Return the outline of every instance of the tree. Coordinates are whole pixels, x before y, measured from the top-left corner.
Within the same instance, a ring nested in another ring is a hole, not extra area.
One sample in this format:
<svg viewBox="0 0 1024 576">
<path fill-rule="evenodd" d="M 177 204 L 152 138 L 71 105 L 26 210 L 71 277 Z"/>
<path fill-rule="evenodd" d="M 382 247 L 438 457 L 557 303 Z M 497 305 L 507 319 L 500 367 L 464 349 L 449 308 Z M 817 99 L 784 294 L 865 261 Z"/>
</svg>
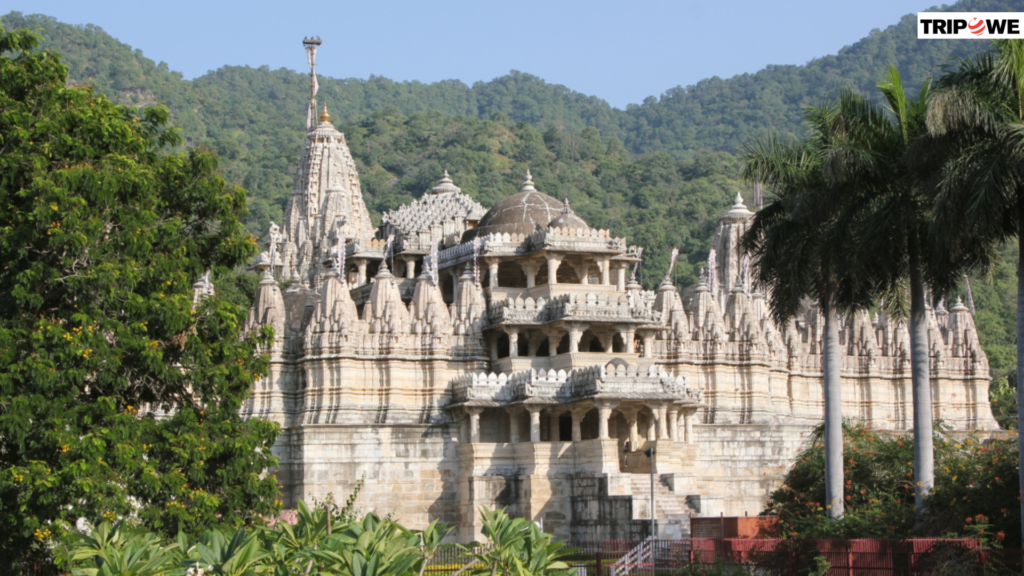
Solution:
<svg viewBox="0 0 1024 576">
<path fill-rule="evenodd" d="M 805 113 L 809 137 L 790 146 L 775 138 L 761 139 L 748 147 L 744 177 L 765 182 L 776 196 L 775 200 L 756 213 L 742 244 L 752 257 L 756 280 L 768 295 L 772 316 L 781 324 L 789 322 L 810 299 L 819 303 L 824 319 L 823 349 L 826 508 L 830 518 L 839 519 L 843 514 L 843 464 L 840 350 L 838 316 L 839 312 L 866 306 L 870 303 L 870 287 L 852 264 L 863 260 L 852 255 L 855 244 L 850 237 L 858 205 L 854 197 L 857 160 L 851 159 L 844 148 L 848 134 L 839 106 L 829 103 L 820 107 L 808 108 Z"/>
<path fill-rule="evenodd" d="M 218 177 L 216 157 L 202 149 L 180 154 L 166 152 L 179 142 L 176 132 L 167 126 L 167 110 L 152 106 L 141 113 L 115 104 L 87 89 L 67 86 L 67 71 L 55 54 L 32 51 L 40 40 L 32 32 L 0 30 L 0 522 L 0 566 L 13 574 L 21 564 L 48 556 L 47 543 L 63 535 L 79 517 L 128 518 L 165 534 L 255 523 L 278 510 L 276 479 L 261 474 L 276 462 L 269 452 L 278 432 L 272 423 L 239 420 L 237 409 L 267 365 L 259 350 L 270 334 L 241 334 L 246 310 L 215 295 L 193 305 L 192 284 L 207 270 L 224 275 L 257 252 L 256 240 L 244 230 L 245 193 Z"/>
<path fill-rule="evenodd" d="M 935 93 L 929 103 L 928 117 L 929 131 L 952 139 L 950 159 L 944 165 L 935 201 L 935 228 L 939 249 L 955 258 L 988 265 L 991 246 L 1017 237 L 1019 256 L 1024 256 L 1024 246 L 1021 242 L 1019 232 L 1024 215 L 1024 42 L 1017 40 L 995 40 L 993 53 L 964 61 L 937 80 Z M 1017 321 L 1017 384 L 1018 406 L 1024 404 L 1024 272 L 1018 261 Z M 1024 463 L 1024 443 L 1019 443 L 1019 463 Z M 1018 411 L 1018 430 L 1024 416 Z M 1024 492 L 1024 476 L 1018 488 Z M 1024 500 L 1020 503 L 1024 523 Z"/>
<path fill-rule="evenodd" d="M 856 96 L 846 97 L 843 114 L 848 128 L 850 147 L 860 159 L 859 187 L 866 214 L 862 217 L 852 240 L 863 247 L 858 253 L 866 258 L 856 268 L 871 279 L 880 295 L 887 299 L 890 309 L 902 312 L 906 292 L 910 297 L 909 325 L 913 407 L 915 503 L 918 514 L 924 514 L 925 501 L 934 485 L 933 419 L 929 367 L 930 356 L 925 283 L 944 285 L 961 278 L 962 269 L 939 257 L 942 252 L 933 250 L 929 227 L 934 166 L 942 157 L 943 148 L 938 140 L 928 135 L 925 123 L 929 83 L 924 83 L 917 101 L 906 97 L 900 72 L 891 66 L 879 87 L 888 104 L 888 113 L 879 105 Z"/>
</svg>

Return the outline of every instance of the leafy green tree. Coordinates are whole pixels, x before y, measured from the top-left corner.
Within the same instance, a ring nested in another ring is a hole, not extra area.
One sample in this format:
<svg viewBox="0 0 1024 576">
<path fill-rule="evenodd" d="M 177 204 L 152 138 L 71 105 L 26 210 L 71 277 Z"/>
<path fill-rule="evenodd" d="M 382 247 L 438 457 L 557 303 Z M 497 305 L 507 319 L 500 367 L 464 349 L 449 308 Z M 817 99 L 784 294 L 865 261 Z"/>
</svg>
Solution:
<svg viewBox="0 0 1024 576">
<path fill-rule="evenodd" d="M 244 230 L 245 193 L 218 177 L 216 157 L 201 148 L 184 155 L 162 152 L 179 141 L 162 107 L 149 107 L 140 115 L 86 89 L 67 86 L 67 70 L 54 54 L 33 51 L 39 39 L 29 31 L 0 31 L 0 479 L 0 570 L 14 573 L 22 563 L 48 556 L 47 542 L 57 539 L 80 517 L 133 520 L 165 534 L 255 523 L 278 510 L 276 480 L 262 473 L 276 462 L 269 451 L 278 433 L 275 425 L 260 421 L 241 421 L 236 414 L 254 381 L 266 370 L 259 349 L 269 334 L 242 335 L 245 309 L 215 296 L 193 305 L 191 285 L 206 269 L 223 276 L 257 252 L 256 240 Z"/>
<path fill-rule="evenodd" d="M 952 158 L 946 163 L 935 204 L 937 236 L 944 240 L 940 248 L 951 254 L 963 253 L 985 264 L 992 245 L 1016 238 L 1018 246 L 1017 333 L 1017 382 L 1018 406 L 1024 404 L 1024 272 L 1020 265 L 1024 247 L 1019 234 L 1024 214 L 1024 42 L 1017 40 L 996 40 L 994 53 L 964 61 L 937 81 L 937 91 L 930 103 L 929 120 L 931 131 L 953 139 Z M 1024 464 L 1024 444 L 1020 445 L 1019 462 Z M 1024 523 L 1024 502 L 1020 502 L 1021 518 Z M 1018 410 L 1018 430 L 1024 416 Z M 1024 494 L 1024 478 L 1019 488 Z"/>
</svg>

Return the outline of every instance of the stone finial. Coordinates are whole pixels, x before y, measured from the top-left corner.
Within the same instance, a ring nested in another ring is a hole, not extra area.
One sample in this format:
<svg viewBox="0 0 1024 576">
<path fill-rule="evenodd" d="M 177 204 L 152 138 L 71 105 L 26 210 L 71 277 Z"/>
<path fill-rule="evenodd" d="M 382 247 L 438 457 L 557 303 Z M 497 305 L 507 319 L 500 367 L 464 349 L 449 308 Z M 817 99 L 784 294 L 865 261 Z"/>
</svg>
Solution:
<svg viewBox="0 0 1024 576">
<path fill-rule="evenodd" d="M 731 219 L 736 218 L 745 219 L 753 215 L 753 213 L 746 206 L 740 193 L 737 192 L 734 200 L 734 204 L 728 212 L 723 215 L 723 219 L 731 220 Z"/>
<path fill-rule="evenodd" d="M 461 189 L 455 185 L 449 175 L 448 170 L 444 170 L 443 178 L 439 182 L 431 191 L 435 194 L 456 193 L 461 192 Z"/>
<path fill-rule="evenodd" d="M 330 122 L 331 117 L 328 110 L 326 102 L 323 106 L 322 112 L 319 117 L 320 122 Z"/>
<path fill-rule="evenodd" d="M 537 191 L 532 180 L 531 170 L 527 169 L 526 174 L 526 178 L 522 184 L 520 192 Z"/>
</svg>

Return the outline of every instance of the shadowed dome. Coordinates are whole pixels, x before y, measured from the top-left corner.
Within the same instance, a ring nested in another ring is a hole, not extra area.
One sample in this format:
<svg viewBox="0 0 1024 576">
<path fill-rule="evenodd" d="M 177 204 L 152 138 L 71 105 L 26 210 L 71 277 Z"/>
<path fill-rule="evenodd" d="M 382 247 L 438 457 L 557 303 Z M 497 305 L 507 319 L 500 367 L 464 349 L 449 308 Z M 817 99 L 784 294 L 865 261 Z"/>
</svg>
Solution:
<svg viewBox="0 0 1024 576">
<path fill-rule="evenodd" d="M 564 203 L 563 209 L 559 215 L 548 223 L 548 228 L 561 228 L 584 229 L 590 228 L 583 219 L 574 213 L 567 198 Z"/>
<path fill-rule="evenodd" d="M 499 202 L 484 215 L 475 229 L 469 230 L 464 234 L 462 241 L 467 241 L 477 236 L 483 237 L 493 233 L 528 234 L 534 232 L 537 223 L 544 226 L 563 213 L 564 204 L 556 199 L 536 190 L 529 172 L 520 192 Z"/>
</svg>

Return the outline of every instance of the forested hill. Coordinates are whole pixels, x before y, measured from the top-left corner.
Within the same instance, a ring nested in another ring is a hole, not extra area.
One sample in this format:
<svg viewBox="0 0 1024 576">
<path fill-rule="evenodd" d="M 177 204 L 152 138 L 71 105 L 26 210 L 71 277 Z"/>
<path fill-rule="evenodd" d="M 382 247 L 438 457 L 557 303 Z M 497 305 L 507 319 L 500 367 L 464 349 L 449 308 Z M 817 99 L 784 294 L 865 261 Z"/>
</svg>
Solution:
<svg viewBox="0 0 1024 576">
<path fill-rule="evenodd" d="M 518 71 L 471 87 L 456 79 L 434 83 L 396 82 L 377 76 L 365 80 L 321 78 L 321 97 L 344 117 L 353 118 L 394 106 L 406 114 L 433 109 L 449 114 L 488 118 L 499 110 L 510 118 L 544 128 L 553 124 L 574 133 L 589 125 L 598 128 L 604 137 L 617 137 L 633 154 L 662 149 L 680 158 L 691 151 L 706 149 L 734 152 L 752 136 L 769 129 L 791 134 L 799 133 L 801 104 L 818 101 L 836 87 L 850 87 L 871 94 L 885 66 L 895 63 L 914 88 L 954 57 L 965 56 L 987 45 L 985 41 L 917 41 L 914 15 L 907 15 L 897 24 L 871 34 L 835 55 L 819 58 L 801 66 L 769 66 L 763 70 L 726 79 L 714 77 L 686 87 L 678 86 L 619 111 L 602 100 Z M 307 88 L 306 74 L 284 69 L 224 67 L 189 82 L 163 64 L 157 64 L 94 26 L 71 26 L 44 16 L 25 16 L 13 11 L 1 19 L 6 27 L 41 29 L 46 38 L 44 45 L 65 55 L 75 80 L 93 83 L 102 91 L 125 102 L 144 103 L 157 100 L 168 105 L 189 138 L 222 137 L 224 132 L 272 123 L 262 128 L 270 134 L 302 125 L 304 108 L 295 104 L 304 100 Z M 962 11 L 1024 10 L 1024 0 L 965 0 L 940 9 Z M 329 40 L 323 49 L 345 51 L 344 44 L 331 45 Z M 239 118 L 241 109 L 250 114 Z"/>
</svg>

